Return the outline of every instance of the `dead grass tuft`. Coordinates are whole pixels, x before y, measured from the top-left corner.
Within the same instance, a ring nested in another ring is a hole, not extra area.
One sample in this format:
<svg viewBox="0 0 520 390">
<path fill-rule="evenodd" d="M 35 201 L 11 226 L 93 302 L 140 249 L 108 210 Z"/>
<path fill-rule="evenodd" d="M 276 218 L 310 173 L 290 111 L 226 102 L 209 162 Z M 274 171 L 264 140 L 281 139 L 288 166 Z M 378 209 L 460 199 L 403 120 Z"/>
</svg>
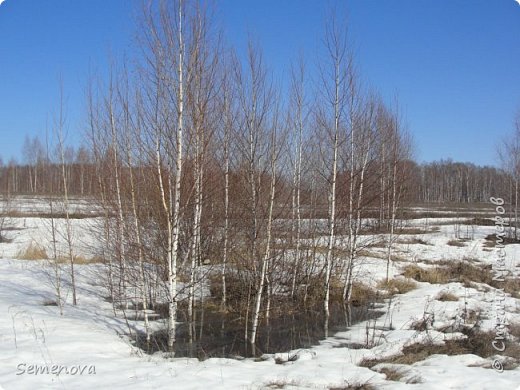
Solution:
<svg viewBox="0 0 520 390">
<path fill-rule="evenodd" d="M 444 302 L 449 301 L 457 301 L 460 299 L 455 295 L 447 291 L 442 291 L 436 298 L 436 300 Z"/>
<path fill-rule="evenodd" d="M 89 264 L 102 263 L 104 262 L 102 258 L 98 256 L 96 256 L 89 258 L 86 257 L 81 255 L 75 255 L 74 258 L 74 264 Z M 70 263 L 70 257 L 66 256 L 61 256 L 56 260 L 60 263 L 66 263 L 66 264 Z"/>
<path fill-rule="evenodd" d="M 403 294 L 408 292 L 416 288 L 417 288 L 417 284 L 411 280 L 407 279 L 399 278 L 394 278 L 387 281 L 385 280 L 378 282 L 378 288 L 385 289 L 391 295 L 399 294 Z"/>
<path fill-rule="evenodd" d="M 415 244 L 426 245 L 431 246 L 432 244 L 420 238 L 414 237 L 410 238 L 405 238 L 397 240 L 396 239 L 396 243 L 401 244 Z"/>
<path fill-rule="evenodd" d="M 33 242 L 31 242 L 28 247 L 23 250 L 19 251 L 18 255 L 17 253 L 17 258 L 21 260 L 37 260 L 48 259 L 48 256 L 44 248 L 40 246 Z"/>
<path fill-rule="evenodd" d="M 347 382 L 343 385 L 336 386 L 332 386 L 327 389 L 332 390 L 375 390 L 376 388 L 371 384 L 367 381 L 368 382 L 355 382 L 351 383 Z"/>
<path fill-rule="evenodd" d="M 455 247 L 465 247 L 466 245 L 465 241 L 460 239 L 452 239 L 447 242 L 447 245 Z"/>
<path fill-rule="evenodd" d="M 268 382 L 262 387 L 265 389 L 283 389 L 287 386 L 298 386 L 299 384 L 297 381 L 293 380 L 280 379 L 276 379 Z"/>
<path fill-rule="evenodd" d="M 414 279 L 419 282 L 426 282 L 434 284 L 443 284 L 449 281 L 446 274 L 442 272 L 440 267 L 426 269 L 416 265 L 409 265 L 404 268 L 403 276 Z"/>
<path fill-rule="evenodd" d="M 405 375 L 402 371 L 397 368 L 384 367 L 380 369 L 379 368 L 378 372 L 385 374 L 387 380 L 392 381 L 400 381 Z"/>
<path fill-rule="evenodd" d="M 485 237 L 486 241 L 483 245 L 486 248 L 494 248 L 496 245 L 497 239 L 497 235 L 495 234 L 491 234 Z M 520 241 L 512 237 L 503 237 L 502 240 L 502 244 L 506 245 L 509 244 L 516 244 L 520 243 Z"/>
<path fill-rule="evenodd" d="M 515 298 L 520 299 L 520 278 L 518 277 L 516 278 L 507 278 L 503 283 L 494 281 L 496 282 L 495 283 L 494 287 L 501 288 L 507 293 L 511 294 L 511 296 Z"/>
<path fill-rule="evenodd" d="M 354 306 L 364 306 L 376 302 L 380 297 L 378 292 L 372 288 L 360 282 L 354 282 L 352 287 L 351 298 L 350 303 Z"/>
<path fill-rule="evenodd" d="M 474 354 L 486 359 L 497 354 L 492 346 L 492 342 L 495 337 L 495 333 L 491 331 L 480 331 L 475 327 L 472 328 L 463 330 L 463 332 L 467 337 L 463 339 L 455 340 L 446 340 L 443 345 L 417 343 L 404 347 L 401 354 L 396 355 L 384 358 L 365 358 L 358 364 L 361 366 L 371 368 L 377 364 L 382 363 L 403 364 L 410 365 L 423 360 L 434 354 L 453 355 Z M 513 358 L 512 362 L 504 367 L 506 369 L 513 369 L 517 367 L 517 360 L 520 355 L 520 346 L 518 343 L 506 342 L 506 350 L 501 354 Z"/>
<path fill-rule="evenodd" d="M 513 336 L 520 342 L 520 322 L 515 322 L 517 323 L 512 323 L 508 325 L 508 333 Z"/>
<path fill-rule="evenodd" d="M 483 283 L 497 288 L 497 281 L 493 281 L 493 273 L 490 265 L 480 266 L 468 262 L 458 261 L 438 263 L 442 265 L 426 269 L 415 265 L 410 265 L 404 268 L 403 275 L 406 277 L 412 278 L 420 282 L 426 282 L 434 284 L 444 284 L 450 282 L 461 282 L 466 288 L 475 287 L 475 283 Z M 520 285 L 520 281 L 510 280 L 507 289 L 512 291 Z M 503 288 L 506 286 L 499 286 Z"/>
</svg>

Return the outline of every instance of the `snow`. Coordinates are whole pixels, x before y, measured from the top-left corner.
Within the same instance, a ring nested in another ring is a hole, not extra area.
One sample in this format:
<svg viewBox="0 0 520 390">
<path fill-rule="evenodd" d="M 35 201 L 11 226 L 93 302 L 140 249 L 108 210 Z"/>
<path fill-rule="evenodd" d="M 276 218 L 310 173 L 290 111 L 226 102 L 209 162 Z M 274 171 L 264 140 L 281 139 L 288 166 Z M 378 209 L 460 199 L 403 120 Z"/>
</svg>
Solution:
<svg viewBox="0 0 520 390">
<path fill-rule="evenodd" d="M 405 294 L 397 295 L 382 307 L 386 313 L 375 321 L 361 322 L 344 331 L 332 335 L 315 347 L 265 356 L 263 360 L 213 358 L 203 361 L 186 358 L 169 358 L 160 353 L 148 356 L 130 344 L 127 325 L 122 318 L 114 316 L 112 305 L 103 299 L 108 294 L 102 286 L 101 264 L 77 265 L 78 307 L 71 306 L 70 286 L 64 286 L 67 300 L 62 317 L 57 306 L 45 306 L 54 296 L 50 272 L 44 261 L 16 260 L 17 254 L 33 241 L 45 246 L 49 239 L 48 225 L 40 218 L 15 218 L 11 222 L 20 229 L 8 232 L 13 242 L 0 244 L 0 389 L 91 389 L 96 388 L 127 389 L 131 388 L 148 389 L 176 388 L 183 389 L 252 389 L 271 388 L 284 383 L 286 389 L 319 389 L 368 382 L 378 389 L 515 389 L 520 389 L 520 368 L 499 373 L 491 368 L 492 360 L 473 355 L 434 355 L 411 365 L 381 363 L 371 369 L 357 365 L 364 359 L 388 357 L 400 353 L 405 346 L 420 342 L 444 343 L 447 339 L 465 337 L 460 333 L 448 334 L 440 331 L 444 326 L 460 319 L 463 310 L 478 310 L 484 317 L 482 329 L 493 329 L 495 290 L 481 291 L 455 283 L 442 284 L 417 283 L 417 288 Z M 493 227 L 477 227 L 466 247 L 452 247 L 446 243 L 453 238 L 454 225 L 441 225 L 439 231 L 407 237 L 420 238 L 431 245 L 398 243 L 395 247 L 397 253 L 424 266 L 424 261 L 454 260 L 471 257 L 485 265 L 496 261 L 496 253 L 483 251 L 484 236 L 495 232 Z M 370 248 L 370 253 L 362 259 L 356 273 L 357 279 L 374 286 L 386 275 L 386 261 L 370 254 L 385 254 L 385 248 Z M 72 221 L 79 252 L 86 257 L 94 255 L 96 240 L 89 233 L 91 226 L 99 222 L 94 217 Z M 508 296 L 504 302 L 508 321 L 520 323 L 520 300 Z M 520 245 L 508 245 L 506 249 L 509 269 L 518 274 L 520 261 Z M 411 328 L 411 324 L 431 312 L 435 313 L 435 321 L 429 332 L 419 332 Z M 366 346 L 367 330 L 374 333 L 375 347 L 355 349 L 345 345 L 361 344 Z M 384 368 L 398 371 L 403 375 L 400 381 L 385 380 Z M 459 297 L 458 301 L 441 302 L 435 299 L 442 292 L 447 291 Z M 396 277 L 409 262 L 394 262 L 390 275 Z M 37 368 L 62 369 L 60 374 L 28 372 Z M 83 369 L 83 374 L 71 372 Z M 428 218 L 432 225 L 436 219 Z"/>
</svg>

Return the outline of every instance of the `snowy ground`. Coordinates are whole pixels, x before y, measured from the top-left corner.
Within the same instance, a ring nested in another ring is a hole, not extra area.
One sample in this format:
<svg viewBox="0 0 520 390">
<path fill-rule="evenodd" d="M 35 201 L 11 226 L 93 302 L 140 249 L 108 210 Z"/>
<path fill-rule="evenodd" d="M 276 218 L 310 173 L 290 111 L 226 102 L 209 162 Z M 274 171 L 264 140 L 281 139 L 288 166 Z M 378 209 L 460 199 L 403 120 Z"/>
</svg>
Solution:
<svg viewBox="0 0 520 390">
<path fill-rule="evenodd" d="M 44 245 L 48 232 L 45 223 L 37 218 L 20 218 L 11 222 L 21 229 L 10 231 L 12 242 L 0 244 L 0 389 L 86 389 L 99 388 L 250 389 L 275 388 L 298 389 L 348 388 L 357 384 L 370 384 L 376 389 L 520 389 L 520 368 L 498 372 L 491 367 L 494 358 L 503 361 L 500 355 L 485 359 L 475 355 L 434 355 L 411 365 L 381 364 L 370 369 L 358 365 L 363 358 L 380 358 L 397 354 L 406 346 L 420 342 L 441 344 L 447 339 L 463 337 L 461 333 L 449 333 L 438 331 L 442 326 L 458 320 L 465 309 L 482 312 L 482 329 L 493 329 L 495 289 L 466 288 L 460 283 L 435 284 L 417 283 L 417 288 L 405 294 L 398 295 L 385 307 L 386 313 L 374 323 L 360 323 L 323 341 L 315 347 L 267 356 L 264 361 L 221 359 L 214 358 L 203 361 L 184 358 L 167 359 L 159 354 L 149 356 L 132 346 L 125 335 L 127 328 L 123 319 L 114 316 L 111 304 L 105 301 L 98 264 L 78 265 L 78 307 L 67 304 L 61 317 L 57 306 L 45 306 L 53 297 L 52 279 L 44 261 L 15 260 L 22 249 L 35 240 Z M 435 233 L 402 236 L 395 247 L 401 257 L 425 266 L 435 261 L 471 258 L 483 263 L 493 263 L 497 257 L 493 251 L 485 251 L 482 245 L 487 234 L 494 233 L 494 227 L 477 227 L 464 248 L 447 245 L 454 235 L 454 225 L 441 224 Z M 385 249 L 374 247 L 366 255 L 356 277 L 373 286 L 384 277 L 386 262 L 377 256 L 384 254 Z M 86 257 L 95 240 L 88 235 L 88 228 L 95 219 L 74 220 L 74 230 L 78 242 L 84 243 L 82 254 Z M 509 297 L 505 300 L 506 316 L 510 323 L 520 323 L 520 300 Z M 518 275 L 520 262 L 520 245 L 507 245 L 507 266 Z M 427 313 L 435 313 L 435 324 L 425 332 L 410 329 L 411 323 L 423 317 Z M 367 344 L 367 326 L 374 332 L 375 347 L 360 349 L 346 348 L 347 344 Z M 442 292 L 449 292 L 459 297 L 458 301 L 440 301 L 435 299 Z M 388 380 L 384 368 L 400 371 L 400 381 Z M 394 262 L 391 273 L 397 276 L 409 262 Z M 430 245 L 411 243 L 413 238 L 420 238 Z M 424 226 L 425 220 L 414 220 L 411 225 Z M 429 218 L 428 224 L 435 225 L 435 219 Z"/>
</svg>

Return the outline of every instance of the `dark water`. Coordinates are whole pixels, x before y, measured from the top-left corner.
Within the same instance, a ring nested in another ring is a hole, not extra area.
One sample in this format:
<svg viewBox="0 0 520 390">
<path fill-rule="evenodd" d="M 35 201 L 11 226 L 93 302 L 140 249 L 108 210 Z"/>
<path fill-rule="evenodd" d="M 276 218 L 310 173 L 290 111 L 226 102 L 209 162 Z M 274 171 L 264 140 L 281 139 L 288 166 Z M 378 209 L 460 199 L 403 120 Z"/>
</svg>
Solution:
<svg viewBox="0 0 520 390">
<path fill-rule="evenodd" d="M 265 318 L 261 321 L 254 350 L 245 337 L 245 321 L 239 314 L 231 313 L 223 313 L 214 309 L 206 309 L 203 314 L 199 309 L 196 314 L 197 318 L 191 332 L 187 322 L 180 323 L 177 328 L 175 348 L 175 356 L 197 358 L 202 360 L 213 357 L 258 357 L 265 353 L 269 354 L 310 347 L 317 344 L 326 337 L 324 326 L 325 322 L 325 317 L 321 308 L 303 310 L 299 312 L 288 314 L 280 314 L 275 317 L 271 317 L 267 325 Z M 347 310 L 340 304 L 331 306 L 328 328 L 328 335 L 332 336 L 335 332 L 343 331 L 353 324 L 380 316 L 384 313 L 368 307 L 351 307 Z M 141 334 L 136 337 L 135 344 L 146 352 L 168 351 L 167 344 L 167 334 L 164 330 L 153 334 L 151 342 L 147 343 L 145 334 Z"/>
</svg>

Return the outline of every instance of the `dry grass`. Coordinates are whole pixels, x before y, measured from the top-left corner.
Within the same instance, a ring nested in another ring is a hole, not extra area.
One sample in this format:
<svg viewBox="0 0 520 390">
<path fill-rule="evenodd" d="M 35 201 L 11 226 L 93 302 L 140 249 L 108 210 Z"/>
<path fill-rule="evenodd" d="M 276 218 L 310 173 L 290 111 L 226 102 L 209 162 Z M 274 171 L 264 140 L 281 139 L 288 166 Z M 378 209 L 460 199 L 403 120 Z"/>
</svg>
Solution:
<svg viewBox="0 0 520 390">
<path fill-rule="evenodd" d="M 513 336 L 520 342 L 520 322 L 515 322 L 517 323 L 512 323 L 509 325 L 508 326 L 508 333 Z"/>
<path fill-rule="evenodd" d="M 394 262 L 409 262 L 411 258 L 407 257 L 393 253 L 391 257 L 391 261 Z"/>
<path fill-rule="evenodd" d="M 28 247 L 23 250 L 19 251 L 17 255 L 17 258 L 21 260 L 37 260 L 48 259 L 48 256 L 44 248 L 40 246 L 33 242 L 31 242 Z"/>
<path fill-rule="evenodd" d="M 399 244 L 415 244 L 426 245 L 431 246 L 432 244 L 420 238 L 413 237 L 411 238 L 405 238 L 394 241 Z"/>
<path fill-rule="evenodd" d="M 423 313 L 423 317 L 418 319 L 417 319 L 411 323 L 409 329 L 414 330 L 420 332 L 422 332 L 432 328 L 434 318 L 432 314 L 430 313 Z"/>
<path fill-rule="evenodd" d="M 364 246 L 367 248 L 387 248 L 387 244 L 385 240 L 379 240 L 375 241 Z"/>
<path fill-rule="evenodd" d="M 486 359 L 487 358 L 497 354 L 491 344 L 494 339 L 495 335 L 492 331 L 486 332 L 479 331 L 475 328 L 463 330 L 467 338 L 458 340 L 446 340 L 443 345 L 417 343 L 404 347 L 401 354 L 379 359 L 363 359 L 359 365 L 365 367 L 371 368 L 377 364 L 381 363 L 404 364 L 410 365 L 423 360 L 434 354 L 453 355 L 474 354 Z M 507 342 L 506 349 L 502 354 L 517 360 L 520 355 L 520 344 Z M 517 367 L 517 363 L 513 362 L 503 368 L 508 369 L 513 369 Z"/>
<path fill-rule="evenodd" d="M 416 288 L 417 284 L 411 280 L 407 279 L 399 278 L 394 278 L 387 281 L 385 280 L 378 282 L 378 288 L 385 289 L 391 295 L 399 294 L 403 294 L 408 292 Z"/>
<path fill-rule="evenodd" d="M 486 248 L 494 248 L 496 245 L 497 238 L 496 234 L 491 234 L 485 237 L 486 241 L 483 245 Z M 510 237 L 503 237 L 502 240 L 502 244 L 506 245 L 509 244 L 516 244 L 520 243 L 520 241 Z"/>
<path fill-rule="evenodd" d="M 483 283 L 494 287 L 507 288 L 506 292 L 514 291 L 520 284 L 520 280 L 513 280 L 506 282 L 504 286 L 498 286 L 496 281 L 493 281 L 493 273 L 490 265 L 480 266 L 468 262 L 458 261 L 446 261 L 435 267 L 426 269 L 415 265 L 410 265 L 404 268 L 403 275 L 406 277 L 412 278 L 420 282 L 426 282 L 434 284 L 444 284 L 450 282 L 460 282 L 467 288 L 476 286 L 475 283 Z"/>
<path fill-rule="evenodd" d="M 360 257 L 376 258 L 379 259 L 386 260 L 388 256 L 387 253 L 371 251 L 366 249 L 361 249 L 357 252 L 357 256 Z M 410 259 L 395 253 L 395 251 L 393 251 L 391 256 L 391 260 L 395 262 L 402 262 L 409 261 Z"/>
<path fill-rule="evenodd" d="M 55 260 L 47 255 L 46 249 L 32 241 L 25 249 L 19 251 L 17 255 L 17 259 L 24 260 L 48 260 L 53 261 Z M 74 255 L 74 264 L 85 264 L 104 263 L 103 259 L 99 256 L 90 257 L 86 257 L 82 255 Z M 70 263 L 70 257 L 66 256 L 60 256 L 56 258 L 56 262 L 60 264 L 66 264 Z"/>
<path fill-rule="evenodd" d="M 447 291 L 442 291 L 436 298 L 436 300 L 444 302 L 449 301 L 457 301 L 460 299 L 455 295 Z"/>
<path fill-rule="evenodd" d="M 429 229 L 424 229 L 416 227 L 412 227 L 406 228 L 397 229 L 396 234 L 403 235 L 413 235 L 424 234 L 428 234 L 436 232 L 440 230 L 440 228 L 434 226 Z"/>
<path fill-rule="evenodd" d="M 74 258 L 74 264 L 89 264 L 102 263 L 104 262 L 103 258 L 99 256 L 95 256 L 90 258 L 80 255 L 75 255 Z M 67 257 L 60 257 L 60 261 L 69 263 L 71 258 Z"/>
<path fill-rule="evenodd" d="M 351 383 L 347 382 L 343 385 L 336 386 L 332 386 L 327 389 L 332 390 L 375 390 L 376 388 L 371 384 L 367 381 L 368 382 L 355 382 Z"/>
<path fill-rule="evenodd" d="M 287 386 L 298 386 L 301 384 L 300 383 L 294 380 L 279 379 L 275 379 L 268 382 L 264 384 L 262 388 L 267 389 L 283 389 Z"/>
<path fill-rule="evenodd" d="M 427 269 L 420 267 L 416 265 L 409 265 L 404 268 L 403 275 L 407 278 L 411 278 L 417 281 L 422 282 L 427 282 L 433 284 L 443 284 L 449 281 L 446 274 L 444 273 L 440 267 L 431 268 Z"/>
<path fill-rule="evenodd" d="M 401 370 L 400 370 L 396 368 L 385 367 L 378 370 L 381 373 L 385 374 L 387 380 L 394 381 L 400 381 L 404 376 L 404 375 Z"/>
<path fill-rule="evenodd" d="M 361 249 L 357 251 L 357 255 L 360 257 L 364 257 L 375 258 L 384 259 L 386 258 L 386 254 L 379 252 L 370 251 L 366 249 Z"/>
<path fill-rule="evenodd" d="M 461 224 L 467 225 L 484 226 L 495 226 L 495 221 L 489 218 L 477 217 L 467 220 L 461 222 Z"/>
<path fill-rule="evenodd" d="M 394 233 L 397 235 L 411 235 L 428 234 L 437 232 L 441 229 L 437 226 L 434 226 L 428 229 L 424 229 L 417 227 L 404 227 L 395 229 Z M 372 234 L 386 234 L 390 233 L 390 229 L 387 227 L 370 226 L 362 228 L 359 234 L 363 235 Z"/>
<path fill-rule="evenodd" d="M 373 359 L 365 362 L 363 361 L 361 365 L 365 366 L 374 365 L 380 363 L 384 363 L 403 364 L 410 365 L 423 360 L 434 354 L 458 355 L 464 353 L 464 349 L 460 347 L 457 343 L 449 346 L 447 344 L 443 345 L 428 344 L 416 343 L 403 348 L 403 354 L 381 359 Z"/>
<path fill-rule="evenodd" d="M 511 294 L 511 296 L 515 298 L 520 299 L 520 278 L 516 277 L 518 278 L 510 278 L 506 279 L 503 283 L 499 282 L 495 282 L 495 283 L 494 287 L 501 288 L 507 293 Z"/>
<path fill-rule="evenodd" d="M 463 241 L 465 240 L 456 239 L 452 239 L 447 242 L 447 245 L 455 247 L 465 247 L 466 245 L 467 244 Z"/>
<path fill-rule="evenodd" d="M 351 299 L 350 303 L 354 306 L 364 306 L 372 303 L 376 301 L 381 297 L 377 291 L 362 283 L 358 282 L 354 282 L 352 288 Z"/>
<path fill-rule="evenodd" d="M 67 218 L 66 212 L 54 212 L 53 214 L 46 212 L 26 212 L 14 210 L 7 212 L 2 215 L 11 218 L 46 218 L 63 219 Z M 95 212 L 90 213 L 72 212 L 74 213 L 69 213 L 68 218 L 71 219 L 82 219 L 102 217 L 104 216 L 104 214 Z"/>
</svg>

